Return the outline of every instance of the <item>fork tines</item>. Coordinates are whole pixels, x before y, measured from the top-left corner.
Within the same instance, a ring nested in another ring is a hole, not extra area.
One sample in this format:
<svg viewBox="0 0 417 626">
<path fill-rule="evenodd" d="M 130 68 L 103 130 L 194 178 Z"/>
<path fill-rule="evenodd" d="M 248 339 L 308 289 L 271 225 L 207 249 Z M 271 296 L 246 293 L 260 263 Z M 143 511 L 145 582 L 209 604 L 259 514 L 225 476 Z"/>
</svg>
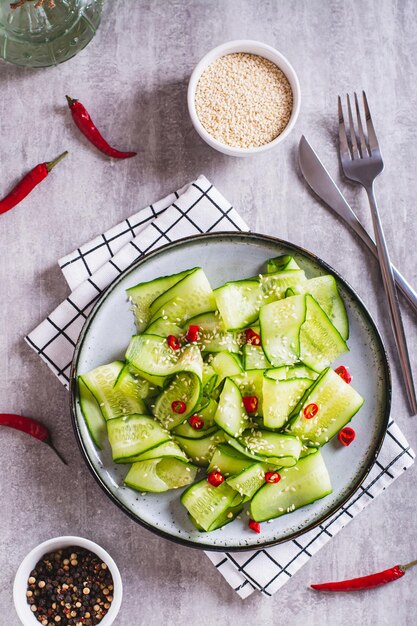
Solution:
<svg viewBox="0 0 417 626">
<path fill-rule="evenodd" d="M 367 137 L 365 134 L 358 99 L 356 92 L 354 94 L 355 106 L 356 112 L 357 128 L 355 128 L 352 112 L 351 102 L 349 94 L 346 95 L 349 125 L 349 132 L 347 132 L 344 117 L 341 96 L 338 97 L 339 130 L 340 152 L 342 157 L 353 159 L 365 158 L 370 157 L 375 150 L 379 150 L 379 147 L 374 128 L 365 92 L 363 90 L 363 103 L 367 133 Z"/>
</svg>

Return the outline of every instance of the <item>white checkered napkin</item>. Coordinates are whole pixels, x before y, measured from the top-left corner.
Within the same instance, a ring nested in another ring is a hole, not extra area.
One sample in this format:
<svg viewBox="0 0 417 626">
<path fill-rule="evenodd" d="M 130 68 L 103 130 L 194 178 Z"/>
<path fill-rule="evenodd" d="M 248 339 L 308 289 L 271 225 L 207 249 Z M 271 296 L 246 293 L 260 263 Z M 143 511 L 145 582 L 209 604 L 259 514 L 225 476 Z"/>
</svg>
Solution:
<svg viewBox="0 0 417 626">
<path fill-rule="evenodd" d="M 185 187 L 146 207 L 82 246 L 71 253 L 59 259 L 58 263 L 71 290 L 72 291 L 84 281 L 90 277 L 107 261 L 113 257 L 116 253 L 144 230 L 153 220 L 170 206 L 191 186 L 187 184 Z"/>
<path fill-rule="evenodd" d="M 389 425 L 386 437 L 376 462 L 367 478 L 359 489 L 342 508 L 324 523 L 298 538 L 267 549 L 248 552 L 228 553 L 207 552 L 206 554 L 241 598 L 245 598 L 257 590 L 270 597 L 283 586 L 308 560 L 397 478 L 414 463 L 415 455 L 398 426 L 392 420 Z"/>
<path fill-rule="evenodd" d="M 188 235 L 219 230 L 248 230 L 247 226 L 223 196 L 202 175 L 193 183 L 140 211 L 59 261 L 63 272 L 73 292 L 25 339 L 48 365 L 64 385 L 68 387 L 69 371 L 75 344 L 88 313 L 102 290 L 129 265 L 145 253 L 167 243 Z M 392 422 L 375 466 L 362 487 L 340 511 L 322 525 L 297 539 L 266 550 L 240 553 L 206 553 L 226 580 L 243 599 L 257 589 L 269 597 L 276 591 L 316 552 L 407 468 L 413 463 L 414 454 L 398 427 Z"/>
<path fill-rule="evenodd" d="M 112 229 L 61 260 L 61 264 L 65 271 L 65 276 L 75 288 L 72 293 L 25 339 L 67 387 L 69 383 L 69 373 L 75 346 L 83 325 L 91 309 L 101 292 L 124 270 L 144 254 L 163 245 L 187 236 L 217 231 L 247 231 L 248 227 L 231 205 L 204 176 L 200 176 L 195 182 L 155 204 L 149 206 Z"/>
</svg>

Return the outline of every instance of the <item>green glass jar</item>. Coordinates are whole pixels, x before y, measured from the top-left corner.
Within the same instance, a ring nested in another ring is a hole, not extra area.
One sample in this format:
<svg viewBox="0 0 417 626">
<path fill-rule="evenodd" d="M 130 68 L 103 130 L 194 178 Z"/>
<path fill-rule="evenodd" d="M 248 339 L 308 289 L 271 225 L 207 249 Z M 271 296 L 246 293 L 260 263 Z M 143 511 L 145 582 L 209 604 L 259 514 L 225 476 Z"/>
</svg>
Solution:
<svg viewBox="0 0 417 626">
<path fill-rule="evenodd" d="M 27 1 L 16 9 L 10 8 L 10 0 L 0 0 L 0 58 L 17 65 L 34 68 L 39 67 L 46 67 L 63 62 L 73 57 L 89 43 L 95 34 L 100 22 L 102 8 L 104 0 L 55 0 L 55 5 L 52 9 L 47 0 L 38 9 L 34 0 Z"/>
</svg>

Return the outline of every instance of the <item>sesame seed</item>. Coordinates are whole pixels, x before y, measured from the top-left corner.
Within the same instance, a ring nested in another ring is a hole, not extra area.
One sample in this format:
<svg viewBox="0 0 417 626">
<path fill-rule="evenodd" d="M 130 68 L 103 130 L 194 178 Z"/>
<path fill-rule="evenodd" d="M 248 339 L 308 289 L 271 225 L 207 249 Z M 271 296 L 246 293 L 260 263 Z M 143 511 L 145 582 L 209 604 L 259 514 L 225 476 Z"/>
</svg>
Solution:
<svg viewBox="0 0 417 626">
<path fill-rule="evenodd" d="M 287 125 L 292 112 L 293 98 L 291 87 L 286 76 L 274 63 L 260 56 L 246 53 L 233 53 L 221 57 L 212 63 L 203 73 L 197 86 L 195 102 L 197 114 L 206 130 L 217 140 L 227 145 L 247 148 L 265 145 L 277 137 Z"/>
</svg>

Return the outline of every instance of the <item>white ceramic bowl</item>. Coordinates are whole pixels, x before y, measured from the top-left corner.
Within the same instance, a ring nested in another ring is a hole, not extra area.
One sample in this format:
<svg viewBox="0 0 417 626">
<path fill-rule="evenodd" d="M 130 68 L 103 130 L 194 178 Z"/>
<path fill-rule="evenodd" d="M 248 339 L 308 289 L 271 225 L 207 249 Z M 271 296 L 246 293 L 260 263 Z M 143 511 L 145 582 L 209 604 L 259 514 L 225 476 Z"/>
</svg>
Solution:
<svg viewBox="0 0 417 626">
<path fill-rule="evenodd" d="M 198 133 L 207 144 L 221 152 L 228 155 L 242 157 L 264 152 L 278 145 L 288 136 L 295 124 L 299 114 L 301 97 L 300 84 L 296 73 L 289 61 L 279 52 L 274 48 L 261 42 L 250 40 L 235 40 L 216 47 L 203 57 L 194 70 L 189 81 L 187 97 L 189 113 L 194 127 Z M 197 114 L 195 103 L 195 96 L 198 83 L 201 76 L 208 66 L 217 59 L 225 55 L 238 52 L 259 55 L 269 60 L 279 67 L 286 76 L 291 86 L 293 94 L 293 106 L 291 115 L 288 123 L 284 130 L 272 141 L 259 147 L 247 148 L 233 147 L 222 143 L 215 139 L 203 126 Z"/>
<path fill-rule="evenodd" d="M 40 623 L 31 611 L 26 599 L 27 583 L 30 573 L 44 554 L 63 548 L 71 546 L 78 546 L 89 550 L 97 555 L 101 560 L 107 564 L 113 579 L 113 600 L 110 608 L 108 612 L 100 622 L 100 626 L 109 626 L 114 623 L 116 617 L 119 611 L 121 604 L 123 589 L 122 580 L 117 565 L 109 554 L 100 546 L 94 542 L 84 538 L 75 536 L 59 536 L 46 541 L 40 544 L 36 547 L 24 558 L 17 571 L 14 582 L 13 593 L 13 597 L 16 611 L 21 621 L 24 626 L 39 626 Z"/>
</svg>

